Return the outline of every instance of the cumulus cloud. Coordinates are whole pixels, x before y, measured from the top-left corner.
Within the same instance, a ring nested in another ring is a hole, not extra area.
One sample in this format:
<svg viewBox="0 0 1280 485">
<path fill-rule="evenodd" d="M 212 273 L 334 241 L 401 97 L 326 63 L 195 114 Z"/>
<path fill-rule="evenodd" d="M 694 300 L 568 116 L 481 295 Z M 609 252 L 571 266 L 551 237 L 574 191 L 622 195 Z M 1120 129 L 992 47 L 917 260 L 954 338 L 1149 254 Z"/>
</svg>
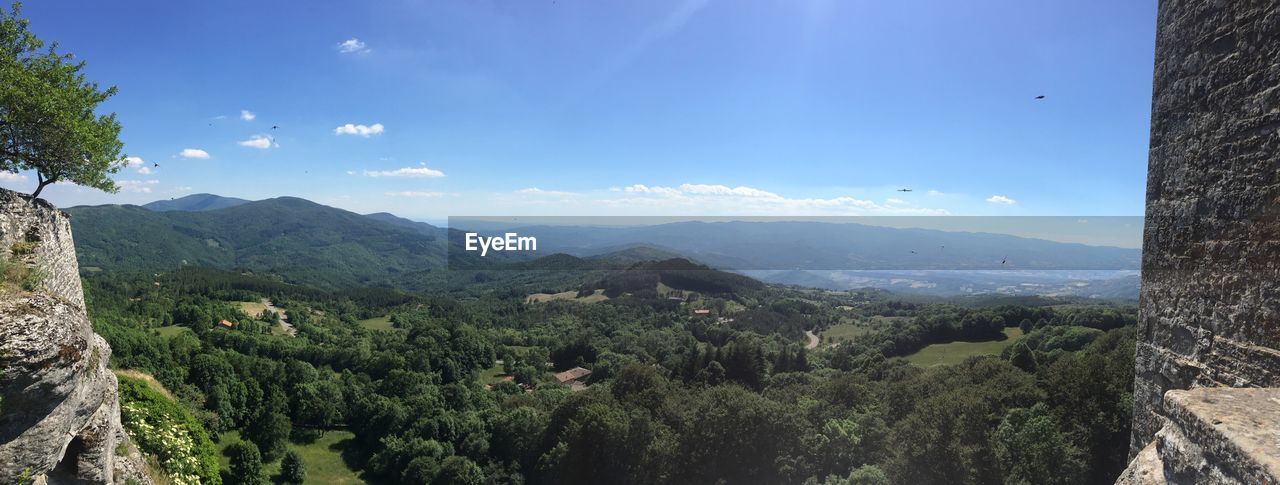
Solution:
<svg viewBox="0 0 1280 485">
<path fill-rule="evenodd" d="M 246 140 L 236 142 L 241 146 L 259 149 L 267 149 L 277 145 L 271 137 L 264 135 L 255 135 Z"/>
<path fill-rule="evenodd" d="M 391 197 L 425 198 L 433 198 L 440 197 L 445 194 L 441 192 L 425 191 L 401 191 L 397 192 L 385 192 L 384 195 Z"/>
<path fill-rule="evenodd" d="M 333 130 L 335 135 L 355 135 L 367 138 L 371 136 L 380 134 L 384 131 L 384 127 L 381 123 L 376 123 L 372 125 L 354 124 L 349 123 L 338 127 Z"/>
<path fill-rule="evenodd" d="M 1017 204 L 1015 200 L 1005 196 L 996 194 L 986 199 L 987 202 L 997 204 L 1012 205 Z"/>
<path fill-rule="evenodd" d="M 896 198 L 888 198 L 886 201 L 887 204 L 904 204 L 907 202 L 903 200 Z"/>
<path fill-rule="evenodd" d="M 244 121 L 252 121 L 256 118 L 255 114 L 248 110 L 240 110 L 240 119 Z"/>
<path fill-rule="evenodd" d="M 178 155 L 184 158 L 205 159 L 209 159 L 210 157 L 209 153 L 204 150 L 200 149 L 190 148 L 184 148 Z"/>
<path fill-rule="evenodd" d="M 713 184 L 683 184 L 674 187 L 635 184 L 609 190 L 625 194 L 623 198 L 601 200 L 603 204 L 626 207 L 642 207 L 686 210 L 690 209 L 733 212 L 740 213 L 748 212 L 796 215 L 803 213 L 841 214 L 887 212 L 885 213 L 945 215 L 947 211 L 939 209 L 896 207 L 878 204 L 873 201 L 847 196 L 827 198 L 792 198 L 754 187 Z"/>
<path fill-rule="evenodd" d="M 151 174 L 152 172 L 151 167 L 149 167 L 143 158 L 134 156 L 129 156 L 125 158 L 125 168 L 131 168 L 140 174 Z"/>
<path fill-rule="evenodd" d="M 942 192 L 937 190 L 933 190 L 931 189 L 926 192 L 927 195 L 932 196 L 939 196 L 946 195 Z"/>
<path fill-rule="evenodd" d="M 149 180 L 126 180 L 116 181 L 117 186 L 123 191 L 127 192 L 146 193 L 152 193 L 152 187 L 159 184 L 159 180 L 151 179 Z"/>
<path fill-rule="evenodd" d="M 340 53 L 366 53 L 370 51 L 365 42 L 361 41 L 357 38 L 351 38 L 337 44 L 337 48 Z"/>
<path fill-rule="evenodd" d="M 0 171 L 0 182 L 24 182 L 28 180 L 28 176 L 17 173 L 5 171 Z"/>
<path fill-rule="evenodd" d="M 515 192 L 522 194 L 538 196 L 543 196 L 566 197 L 575 195 L 574 193 L 562 191 L 546 190 L 535 187 L 531 187 L 518 190 Z"/>
<path fill-rule="evenodd" d="M 393 170 L 374 171 L 366 170 L 362 172 L 364 176 L 371 177 L 425 177 L 429 178 L 444 177 L 445 175 L 442 171 L 428 168 L 424 163 L 418 167 L 406 167 Z"/>
</svg>

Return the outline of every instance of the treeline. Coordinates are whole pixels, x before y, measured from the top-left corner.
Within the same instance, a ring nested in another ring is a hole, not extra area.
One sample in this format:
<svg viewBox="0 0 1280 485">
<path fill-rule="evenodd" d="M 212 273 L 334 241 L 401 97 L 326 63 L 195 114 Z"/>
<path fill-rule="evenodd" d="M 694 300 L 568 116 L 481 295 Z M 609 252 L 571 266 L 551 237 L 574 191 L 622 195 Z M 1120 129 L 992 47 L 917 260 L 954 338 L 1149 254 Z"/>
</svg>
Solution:
<svg viewBox="0 0 1280 485">
<path fill-rule="evenodd" d="M 733 295 L 716 309 L 725 319 L 694 315 L 679 305 L 647 305 L 639 298 L 591 304 L 563 301 L 529 304 L 519 295 L 481 291 L 468 298 L 420 297 L 378 312 L 390 312 L 394 330 L 368 331 L 356 321 L 373 312 L 353 300 L 308 300 L 306 292 L 272 293 L 289 312 L 299 335 L 291 339 L 251 325 L 230 330 L 216 327 L 215 321 L 239 310 L 212 296 L 262 296 L 224 276 L 209 278 L 211 290 L 150 281 L 93 281 L 86 286 L 95 323 L 114 348 L 113 365 L 150 371 L 192 409 L 197 421 L 214 435 L 237 430 L 247 443 L 234 446 L 233 466 L 222 474 L 228 482 L 259 483 L 261 462 L 281 459 L 288 443 L 313 439 L 325 430 L 348 429 L 356 435 L 343 458 L 373 481 L 410 484 L 691 483 L 1083 483 L 1115 478 L 1127 447 L 1129 383 L 1132 379 L 1132 334 L 1127 330 L 1090 330 L 1088 340 L 1067 338 L 1074 324 L 1112 325 L 1115 315 L 1078 308 L 973 307 L 871 300 L 863 306 L 913 314 L 836 349 L 811 352 L 802 347 L 804 329 L 825 327 L 850 310 L 836 309 L 836 299 L 765 289 L 746 299 Z M 887 334 L 917 323 L 964 332 L 998 331 L 1025 320 L 1045 323 L 1003 357 L 977 358 L 956 367 L 918 369 L 877 346 Z M 590 368 L 587 391 L 574 393 L 553 381 L 550 373 L 576 366 Z M 513 381 L 489 381 L 482 374 L 500 358 Z M 180 331 L 157 334 L 160 326 L 178 326 Z"/>
<path fill-rule="evenodd" d="M 931 344 L 958 341 L 986 341 L 1003 339 L 1005 327 L 1019 327 L 1025 334 L 1040 328 L 1067 326 L 1085 327 L 1102 331 L 1136 324 L 1136 310 L 1132 308 L 1104 307 L 1032 307 L 1009 305 L 987 308 L 973 308 L 948 305 L 930 305 L 923 309 L 912 311 L 916 315 L 907 319 L 894 319 L 889 326 L 856 339 L 855 345 L 867 346 L 887 356 L 907 356 Z"/>
</svg>

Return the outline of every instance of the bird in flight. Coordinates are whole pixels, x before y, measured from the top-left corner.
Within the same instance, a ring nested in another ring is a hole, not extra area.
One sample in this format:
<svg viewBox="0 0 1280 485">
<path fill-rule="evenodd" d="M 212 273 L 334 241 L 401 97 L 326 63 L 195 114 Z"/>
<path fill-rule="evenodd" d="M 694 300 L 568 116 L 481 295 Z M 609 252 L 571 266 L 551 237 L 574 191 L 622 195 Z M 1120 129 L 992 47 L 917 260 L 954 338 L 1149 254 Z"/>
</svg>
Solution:
<svg viewBox="0 0 1280 485">
<path fill-rule="evenodd" d="M 1007 261 L 1007 256 L 1006 256 L 1002 259 L 1001 264 L 1001 265 L 1005 265 L 1005 264 Z"/>
<path fill-rule="evenodd" d="M 913 190 L 908 188 L 907 188 L 903 188 L 901 189 L 897 189 L 897 191 L 902 192 L 910 192 Z"/>
<path fill-rule="evenodd" d="M 1039 95 L 1034 98 L 1037 100 L 1041 100 L 1045 99 L 1045 96 L 1043 95 Z"/>
<path fill-rule="evenodd" d="M 157 167 L 158 169 L 159 165 L 158 163 L 157 163 L 153 163 L 154 167 Z"/>
<path fill-rule="evenodd" d="M 270 128 L 273 130 L 280 128 L 277 126 L 279 125 L 274 125 Z"/>
<path fill-rule="evenodd" d="M 910 253 L 913 254 L 917 254 L 917 251 L 915 250 L 910 250 Z"/>
</svg>

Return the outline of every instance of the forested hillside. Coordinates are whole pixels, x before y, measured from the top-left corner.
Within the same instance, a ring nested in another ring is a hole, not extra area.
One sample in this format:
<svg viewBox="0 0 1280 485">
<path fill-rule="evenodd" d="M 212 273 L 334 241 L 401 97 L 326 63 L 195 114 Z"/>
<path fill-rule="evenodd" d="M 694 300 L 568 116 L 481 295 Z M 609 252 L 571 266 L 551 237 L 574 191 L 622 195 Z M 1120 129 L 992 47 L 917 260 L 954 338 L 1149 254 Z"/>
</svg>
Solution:
<svg viewBox="0 0 1280 485">
<path fill-rule="evenodd" d="M 428 271 L 445 267 L 446 251 L 442 241 L 417 230 L 295 198 L 282 197 L 200 212 L 157 212 L 135 206 L 98 206 L 70 208 L 78 256 L 82 268 L 118 271 L 170 271 L 184 265 L 250 269 L 273 273 L 295 283 L 324 288 L 371 286 L 392 286 L 421 289 L 430 286 Z"/>
<path fill-rule="evenodd" d="M 568 300 L 530 300 L 506 279 L 474 278 L 447 293 L 417 294 L 389 289 L 323 289 L 280 281 L 276 276 L 193 268 L 136 276 L 103 271 L 88 276 L 86 288 L 97 330 L 113 344 L 113 366 L 149 372 L 174 393 L 223 451 L 221 481 L 242 484 L 290 469 L 303 451 L 319 466 L 375 483 L 1092 483 L 1109 481 L 1122 469 L 1128 434 L 1133 348 L 1132 307 L 1048 299 L 902 300 L 883 292 L 832 292 L 774 287 L 676 260 L 638 264 L 579 282 L 561 281 Z M 999 330 L 1018 326 L 1027 333 L 1001 353 L 972 357 L 955 366 L 919 367 L 899 358 L 932 343 L 1003 338 Z M 276 313 L 246 314 L 241 308 L 266 297 L 286 312 L 297 336 L 283 332 Z M 555 373 L 579 367 L 591 372 L 561 384 Z M 670 279 L 669 272 L 690 272 L 710 280 Z M 333 450 L 315 455 L 313 443 L 333 443 Z M 805 344 L 807 331 L 823 335 L 821 344 Z M 842 329 L 857 337 L 827 339 Z"/>
</svg>

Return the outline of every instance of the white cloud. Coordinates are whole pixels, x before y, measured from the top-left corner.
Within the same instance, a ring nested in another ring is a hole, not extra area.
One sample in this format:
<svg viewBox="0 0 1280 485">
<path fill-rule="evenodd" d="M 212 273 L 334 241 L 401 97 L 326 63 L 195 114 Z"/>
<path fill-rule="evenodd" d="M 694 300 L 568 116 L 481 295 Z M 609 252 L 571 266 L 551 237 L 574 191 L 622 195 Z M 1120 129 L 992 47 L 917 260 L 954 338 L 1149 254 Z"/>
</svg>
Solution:
<svg viewBox="0 0 1280 485">
<path fill-rule="evenodd" d="M 600 204 L 631 208 L 644 208 L 648 210 L 691 210 L 737 213 L 768 213 L 784 215 L 878 213 L 944 215 L 948 212 L 941 209 L 896 207 L 877 204 L 872 201 L 846 196 L 827 198 L 791 198 L 757 188 L 744 186 L 733 187 L 717 184 L 684 184 L 674 187 L 634 184 L 620 188 L 610 188 L 609 192 L 620 192 L 626 194 L 624 198 L 600 200 Z"/>
<path fill-rule="evenodd" d="M 236 142 L 241 146 L 259 149 L 267 149 L 274 146 L 279 147 L 270 136 L 262 135 L 254 135 L 247 140 Z"/>
<path fill-rule="evenodd" d="M 151 179 L 149 180 L 126 180 L 116 181 L 117 186 L 123 191 L 127 192 L 146 193 L 152 193 L 152 186 L 159 184 L 159 180 Z"/>
<path fill-rule="evenodd" d="M 125 168 L 134 168 L 137 173 L 142 174 L 151 174 L 152 172 L 151 167 L 149 167 L 143 158 L 134 156 L 129 156 L 125 158 Z"/>
<path fill-rule="evenodd" d="M 256 117 L 256 115 L 248 110 L 240 110 L 240 119 L 244 121 L 253 121 Z"/>
<path fill-rule="evenodd" d="M 933 190 L 931 189 L 926 192 L 927 195 L 932 196 L 939 196 L 946 195 L 942 192 L 937 190 Z"/>
<path fill-rule="evenodd" d="M 521 189 L 516 191 L 517 193 L 529 195 L 542 196 L 567 197 L 577 195 L 570 192 L 550 190 L 546 190 L 535 187 L 531 187 L 529 188 Z"/>
<path fill-rule="evenodd" d="M 999 204 L 1012 205 L 1017 204 L 1015 200 L 1005 196 L 996 194 L 986 199 L 987 202 L 992 203 Z"/>
<path fill-rule="evenodd" d="M 190 148 L 185 148 L 180 152 L 179 156 L 185 158 L 206 159 L 210 158 L 209 153 L 204 150 L 200 149 Z"/>
<path fill-rule="evenodd" d="M 366 53 L 371 51 L 364 42 L 356 38 L 351 38 L 337 44 L 338 51 L 342 53 Z"/>
<path fill-rule="evenodd" d="M 427 198 L 434 198 L 443 196 L 445 194 L 441 192 L 423 191 L 402 191 L 398 192 L 385 192 L 384 195 L 391 197 Z"/>
<path fill-rule="evenodd" d="M 407 167 L 394 170 L 375 171 L 365 170 L 362 172 L 364 176 L 371 177 L 427 177 L 431 178 L 444 177 L 445 175 L 442 171 L 431 169 L 423 165 L 419 167 Z"/>
<path fill-rule="evenodd" d="M 28 180 L 27 176 L 22 174 L 5 171 L 0 171 L 0 181 L 5 182 L 24 182 Z"/>
<path fill-rule="evenodd" d="M 334 135 L 356 135 L 367 138 L 373 135 L 381 134 L 384 130 L 384 126 L 380 123 L 376 123 L 372 125 L 354 124 L 348 123 L 334 129 Z"/>
<path fill-rule="evenodd" d="M 896 198 L 888 198 L 886 201 L 887 204 L 904 204 L 907 202 L 903 200 Z"/>
<path fill-rule="evenodd" d="M 678 195 L 679 191 L 673 188 L 656 186 L 651 187 L 641 184 L 634 184 L 621 189 L 625 192 L 631 193 L 652 194 Z"/>
</svg>

